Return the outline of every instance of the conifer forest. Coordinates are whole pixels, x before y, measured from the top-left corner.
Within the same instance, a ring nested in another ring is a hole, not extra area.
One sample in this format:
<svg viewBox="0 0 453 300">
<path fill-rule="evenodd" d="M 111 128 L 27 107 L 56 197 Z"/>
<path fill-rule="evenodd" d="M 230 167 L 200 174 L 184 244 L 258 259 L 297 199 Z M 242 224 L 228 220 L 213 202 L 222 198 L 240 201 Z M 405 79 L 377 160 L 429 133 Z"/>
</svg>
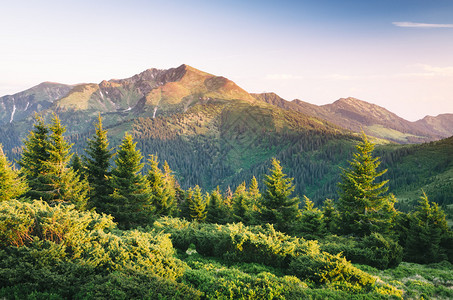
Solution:
<svg viewBox="0 0 453 300">
<path fill-rule="evenodd" d="M 452 199 L 438 192 L 434 203 L 427 191 L 421 190 L 411 202 L 399 203 L 391 191 L 402 180 L 411 180 L 407 170 L 384 168 L 393 160 L 397 159 L 413 148 L 377 149 L 375 143 L 364 133 L 355 139 L 347 160 L 347 164 L 335 168 L 325 165 L 293 165 L 287 171 L 279 160 L 295 153 L 297 148 L 327 145 L 319 155 L 325 156 L 344 155 L 328 145 L 328 134 L 312 136 L 310 143 L 299 144 L 267 162 L 232 179 L 229 168 L 211 170 L 211 177 L 198 180 L 196 168 L 208 168 L 208 161 L 187 168 L 193 175 L 159 158 L 159 144 L 137 145 L 144 137 L 127 132 L 112 146 L 101 114 L 93 124 L 91 136 L 79 136 L 76 150 L 58 116 L 54 114 L 49 120 L 37 115 L 20 152 L 12 153 L 14 160 L 0 147 L 0 298 L 6 299 L 402 299 L 453 298 L 453 232 L 447 222 L 448 208 L 440 199 Z M 315 180 L 304 172 L 310 168 L 320 179 L 312 187 L 323 186 L 325 190 L 306 190 L 303 184 Z M 159 122 L 159 119 L 140 119 L 134 125 L 145 127 L 145 122 Z M 228 185 L 218 178 L 231 176 Z M 145 132 L 141 135 L 157 134 L 161 131 Z M 175 138 L 173 146 L 184 141 Z M 319 201 L 320 194 L 329 196 Z M 329 178 L 329 182 L 321 182 L 321 178 Z M 284 139 L 292 140 L 289 132 Z"/>
</svg>

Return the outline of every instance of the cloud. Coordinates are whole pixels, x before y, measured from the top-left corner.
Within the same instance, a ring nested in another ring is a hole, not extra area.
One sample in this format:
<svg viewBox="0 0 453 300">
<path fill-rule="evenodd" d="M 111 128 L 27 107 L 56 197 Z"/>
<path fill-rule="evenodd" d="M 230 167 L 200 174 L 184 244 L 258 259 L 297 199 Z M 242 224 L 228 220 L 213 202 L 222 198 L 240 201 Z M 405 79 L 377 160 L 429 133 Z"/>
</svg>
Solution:
<svg viewBox="0 0 453 300">
<path fill-rule="evenodd" d="M 266 77 L 266 79 L 275 80 L 295 80 L 306 79 L 302 76 L 298 76 L 290 74 L 267 74 Z"/>
<path fill-rule="evenodd" d="M 395 77 L 448 77 L 452 77 L 453 75 L 453 68 L 452 66 L 442 67 L 438 67 L 425 64 L 416 64 L 408 67 L 411 67 L 416 68 L 417 72 L 396 74 Z"/>
<path fill-rule="evenodd" d="M 453 28 L 453 24 L 439 24 L 425 23 L 405 22 L 393 22 L 392 24 L 398 27 L 415 28 Z"/>
<path fill-rule="evenodd" d="M 350 80 L 356 79 L 356 77 L 354 76 L 346 75 L 342 74 L 338 74 L 334 73 L 336 74 L 317 75 L 319 76 L 313 75 L 315 76 L 304 76 L 288 74 L 267 74 L 265 78 L 271 80 L 304 80 L 317 79 L 315 80 L 323 79 L 339 81 Z"/>
</svg>

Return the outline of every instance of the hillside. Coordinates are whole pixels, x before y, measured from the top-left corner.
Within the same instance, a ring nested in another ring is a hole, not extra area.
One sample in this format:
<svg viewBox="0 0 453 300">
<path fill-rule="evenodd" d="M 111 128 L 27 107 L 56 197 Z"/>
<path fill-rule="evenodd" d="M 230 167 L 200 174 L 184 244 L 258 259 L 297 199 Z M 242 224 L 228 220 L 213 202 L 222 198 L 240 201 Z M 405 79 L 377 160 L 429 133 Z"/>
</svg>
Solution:
<svg viewBox="0 0 453 300">
<path fill-rule="evenodd" d="M 339 99 L 333 103 L 319 106 L 299 100 L 288 101 L 273 93 L 267 93 L 263 94 L 252 94 L 255 98 L 288 110 L 294 110 L 323 119 L 355 132 L 359 132 L 363 129 L 366 134 L 399 143 L 417 143 L 426 142 L 448 137 L 453 135 L 453 114 L 446 114 L 435 117 L 428 116 L 421 120 L 414 122 L 408 121 L 402 118 L 382 107 L 352 97 Z"/>
<path fill-rule="evenodd" d="M 13 95 L 7 95 L 0 98 L 0 125 L 22 120 L 35 113 L 49 108 L 55 100 L 59 99 L 67 95 L 73 87 L 69 85 L 47 82 L 45 82 L 22 92 L 17 93 Z"/>
<path fill-rule="evenodd" d="M 341 99 L 332 104 L 319 106 L 298 100 L 289 102 L 274 94 L 249 94 L 228 79 L 203 72 L 186 65 L 166 70 L 150 69 L 126 79 L 114 79 L 96 84 L 83 84 L 72 86 L 44 83 L 24 92 L 1 98 L 6 108 L 3 114 L 3 124 L 0 128 L 0 140 L 8 157 L 14 160 L 20 158 L 22 141 L 32 127 L 34 112 L 39 112 L 48 119 L 54 113 L 58 114 L 67 128 L 67 136 L 74 145 L 73 151 L 83 154 L 87 138 L 93 134 L 93 122 L 100 111 L 113 148 L 117 146 L 126 131 L 132 133 L 143 155 L 158 154 L 160 159 L 169 163 L 182 187 L 187 188 L 198 184 L 206 190 L 214 189 L 218 184 L 222 190 L 233 189 L 244 181 L 248 181 L 255 175 L 261 183 L 261 176 L 269 167 L 270 159 L 274 157 L 281 161 L 288 175 L 294 178 L 297 194 L 309 196 L 317 204 L 328 198 L 337 198 L 337 184 L 341 167 L 345 167 L 352 154 L 358 136 L 345 128 L 355 131 L 365 130 L 368 134 L 400 142 L 418 141 L 434 139 L 435 135 L 428 134 L 432 128 L 437 128 L 437 138 L 448 133 L 450 115 L 443 115 L 418 121 L 417 126 L 378 106 L 352 98 Z M 403 199 L 418 199 L 419 188 L 424 187 L 431 199 L 443 203 L 452 203 L 447 194 L 451 189 L 449 178 L 450 164 L 445 164 L 449 151 L 453 152 L 448 142 L 440 142 L 417 146 L 388 145 L 379 148 L 385 167 L 389 169 L 388 176 L 392 192 Z M 443 184 L 441 189 L 436 190 L 436 177 L 441 175 Z M 11 123 L 10 121 L 15 104 L 16 110 Z M 431 161 L 426 161 L 421 157 L 430 157 Z M 16 103 L 11 107 L 12 96 Z M 446 145 L 440 148 L 436 145 Z"/>
</svg>

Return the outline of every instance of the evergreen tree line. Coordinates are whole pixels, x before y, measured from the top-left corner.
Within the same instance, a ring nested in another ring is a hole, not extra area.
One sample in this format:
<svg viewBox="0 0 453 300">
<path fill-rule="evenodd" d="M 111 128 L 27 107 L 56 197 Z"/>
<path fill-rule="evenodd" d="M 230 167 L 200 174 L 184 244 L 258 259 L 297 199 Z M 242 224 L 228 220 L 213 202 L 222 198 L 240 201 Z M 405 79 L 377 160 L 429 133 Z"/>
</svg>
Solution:
<svg viewBox="0 0 453 300">
<path fill-rule="evenodd" d="M 55 114 L 50 124 L 46 124 L 41 117 L 37 117 L 33 129 L 27 137 L 19 164 L 21 170 L 16 170 L 0 149 L 0 201 L 15 199 L 31 200 L 42 199 L 52 205 L 60 203 L 74 204 L 79 210 L 95 210 L 100 213 L 112 215 L 120 228 L 127 229 L 149 226 L 156 219 L 163 216 L 181 217 L 194 222 L 223 224 L 241 222 L 247 225 L 272 224 L 277 230 L 308 239 L 323 239 L 335 234 L 366 242 L 371 248 L 384 249 L 391 259 L 381 266 L 396 266 L 403 256 L 408 261 L 427 263 L 446 259 L 453 261 L 453 236 L 447 225 L 444 212 L 424 194 L 415 210 L 407 214 L 395 209 L 396 198 L 388 192 L 388 181 L 378 180 L 387 170 L 379 170 L 380 160 L 373 156 L 374 146 L 364 134 L 348 167 L 341 170 L 338 201 L 326 200 L 320 209 L 308 198 L 301 199 L 294 195 L 294 180 L 286 175 L 277 159 L 272 159 L 272 166 L 264 176 L 262 192 L 254 175 L 248 184 L 244 181 L 234 189 L 228 188 L 224 193 L 218 187 L 210 192 L 203 192 L 199 185 L 183 190 L 166 160 L 161 167 L 157 155 L 150 155 L 146 164 L 131 135 L 127 132 L 116 151 L 110 148 L 106 130 L 102 127 L 102 117 L 98 118 L 93 136 L 88 140 L 84 155 L 71 154 L 71 145 L 64 138 L 65 129 Z M 358 255 L 353 248 L 351 258 Z M 383 253 L 373 250 L 377 257 Z M 142 171 L 147 164 L 147 172 Z"/>
</svg>

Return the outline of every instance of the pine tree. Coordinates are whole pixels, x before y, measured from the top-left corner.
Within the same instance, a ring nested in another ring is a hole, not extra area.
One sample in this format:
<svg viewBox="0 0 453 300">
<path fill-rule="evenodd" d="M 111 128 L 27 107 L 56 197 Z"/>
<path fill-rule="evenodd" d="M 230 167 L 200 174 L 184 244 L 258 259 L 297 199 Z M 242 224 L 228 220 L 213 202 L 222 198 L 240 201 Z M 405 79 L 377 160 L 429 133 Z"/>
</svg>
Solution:
<svg viewBox="0 0 453 300">
<path fill-rule="evenodd" d="M 327 198 L 324 202 L 322 209 L 323 219 L 323 228 L 325 229 L 326 233 L 334 234 L 338 233 L 339 229 L 339 222 L 340 216 L 338 211 L 334 204 L 333 200 Z"/>
<path fill-rule="evenodd" d="M 116 167 L 112 171 L 112 181 L 113 193 L 110 197 L 110 201 L 106 203 L 104 212 L 112 215 L 120 228 L 127 229 L 136 227 L 149 225 L 152 220 L 153 214 L 152 196 L 148 186 L 149 185 L 145 177 L 140 173 L 144 165 L 141 163 L 142 157 L 140 151 L 136 149 L 136 143 L 134 143 L 131 135 L 126 133 L 116 154 L 115 163 Z"/>
<path fill-rule="evenodd" d="M 304 238 L 309 239 L 319 239 L 322 235 L 324 230 L 323 223 L 323 214 L 319 209 L 314 207 L 314 204 L 308 197 L 304 196 L 305 201 L 304 202 L 304 206 L 302 210 L 301 209 L 301 214 L 298 233 L 301 233 Z"/>
<path fill-rule="evenodd" d="M 232 199 L 233 217 L 235 222 L 242 222 L 247 225 L 251 223 L 253 219 L 253 210 L 250 199 L 249 194 L 247 190 L 245 182 L 244 182 L 238 186 L 235 191 Z"/>
<path fill-rule="evenodd" d="M 439 207 L 437 203 L 431 202 L 431 204 L 428 198 L 424 192 L 420 200 L 419 204 L 414 213 L 409 215 L 409 227 L 404 249 L 405 260 L 420 263 L 427 263 L 438 262 L 447 259 L 447 250 L 442 246 L 444 239 L 448 239 L 451 233 L 448 227 L 445 214 Z"/>
<path fill-rule="evenodd" d="M 39 184 L 39 177 L 44 171 L 44 167 L 43 163 L 49 159 L 49 151 L 50 143 L 48 133 L 49 135 L 49 130 L 42 117 L 38 115 L 35 115 L 35 121 L 33 125 L 33 129 L 29 134 L 24 142 L 24 146 L 21 158 L 18 162 L 21 168 L 21 171 L 25 176 L 30 188 L 30 189 L 26 195 L 32 199 L 39 199 L 39 195 L 34 192 Z"/>
<path fill-rule="evenodd" d="M 292 183 L 293 179 L 291 178 L 286 178 L 286 174 L 282 173 L 282 168 L 279 161 L 274 158 L 272 162 L 272 169 L 270 169 L 270 175 L 265 175 L 264 184 L 266 188 L 261 197 L 260 210 L 260 216 L 262 221 L 266 223 L 274 224 L 277 230 L 286 231 L 291 227 L 291 223 L 296 222 L 299 217 L 299 211 L 298 207 L 299 201 L 299 197 L 290 197 L 295 188 Z"/>
<path fill-rule="evenodd" d="M 150 187 L 150 191 L 152 196 L 152 203 L 156 209 L 155 214 L 159 216 L 171 216 L 175 215 L 177 209 L 175 197 L 174 178 L 169 167 L 167 163 L 164 164 L 165 174 L 161 171 L 158 165 L 158 159 L 156 155 L 151 155 L 148 162 L 150 169 L 147 175 L 147 179 L 149 183 Z"/>
<path fill-rule="evenodd" d="M 339 184 L 339 210 L 341 217 L 341 228 L 344 234 L 355 234 L 361 236 L 368 235 L 373 232 L 378 232 L 384 234 L 388 234 L 394 218 L 396 214 L 394 207 L 395 197 L 386 193 L 388 189 L 387 181 L 376 182 L 377 179 L 384 174 L 387 170 L 377 171 L 380 164 L 379 158 L 371 156 L 375 146 L 369 141 L 364 133 L 362 140 L 356 147 L 357 150 L 351 163 L 349 169 L 343 169 L 341 176 L 342 181 Z"/>
<path fill-rule="evenodd" d="M 190 220 L 198 222 L 204 222 L 206 218 L 207 212 L 207 202 L 205 198 L 202 194 L 201 192 L 201 188 L 197 185 L 193 189 L 189 189 L 187 199 L 187 204 L 189 212 L 190 218 Z"/>
<path fill-rule="evenodd" d="M 113 155 L 108 143 L 107 132 L 108 131 L 103 129 L 101 116 L 99 113 L 97 125 L 95 123 L 95 133 L 93 137 L 87 141 L 87 146 L 85 150 L 87 156 L 83 156 L 84 165 L 86 169 L 87 177 L 90 187 L 90 199 L 88 205 L 91 208 L 96 208 L 100 211 L 105 211 L 104 207 L 109 200 L 108 198 L 110 194 L 112 194 L 113 190 L 110 184 L 110 178 L 111 174 L 110 169 L 110 161 Z"/>
<path fill-rule="evenodd" d="M 21 161 L 18 161 L 22 168 L 21 170 L 26 177 L 30 187 L 27 196 L 33 199 L 42 199 L 46 201 L 51 205 L 61 203 L 74 204 L 77 208 L 82 209 L 86 207 L 88 184 L 77 175 L 73 169 L 69 167 L 69 162 L 71 158 L 70 151 L 71 145 L 67 143 L 63 135 L 66 129 L 61 123 L 58 117 L 54 115 L 51 125 L 47 126 L 41 117 L 37 117 L 34 128 L 25 142 L 25 146 Z"/>
<path fill-rule="evenodd" d="M 69 164 L 70 169 L 71 168 L 79 175 L 83 178 L 85 178 L 86 173 L 85 172 L 84 167 L 81 160 L 80 156 L 76 153 L 74 153 Z"/>
<path fill-rule="evenodd" d="M 209 223 L 226 224 L 229 220 L 229 212 L 225 206 L 223 198 L 220 191 L 219 186 L 211 192 L 209 196 L 209 200 L 207 213 L 207 217 L 206 221 Z"/>
<path fill-rule="evenodd" d="M 7 159 L 6 155 L 4 154 L 2 145 L 0 143 L 0 202 L 19 198 L 27 192 L 28 186 L 25 180 L 21 177 L 19 177 L 19 172 L 13 168 L 12 164 Z"/>
<path fill-rule="evenodd" d="M 251 180 L 249 188 L 249 192 L 250 206 L 254 216 L 252 216 L 256 219 L 259 213 L 259 209 L 258 205 L 260 201 L 261 195 L 260 190 L 259 192 L 258 182 L 254 175 Z"/>
</svg>

